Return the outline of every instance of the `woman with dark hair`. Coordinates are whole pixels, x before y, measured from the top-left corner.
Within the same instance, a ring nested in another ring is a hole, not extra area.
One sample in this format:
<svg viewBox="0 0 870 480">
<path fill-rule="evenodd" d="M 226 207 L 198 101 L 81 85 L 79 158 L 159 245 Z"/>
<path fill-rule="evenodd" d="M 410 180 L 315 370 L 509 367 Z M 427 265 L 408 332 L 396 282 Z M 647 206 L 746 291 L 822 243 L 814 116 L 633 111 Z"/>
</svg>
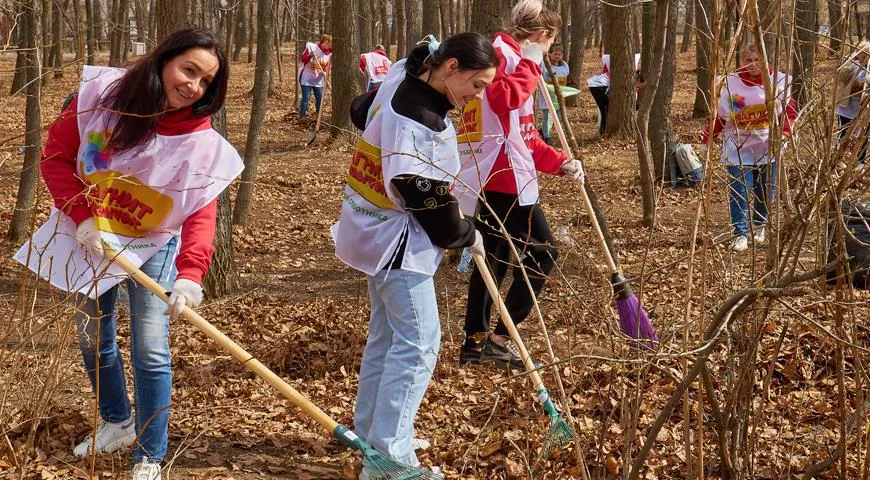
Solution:
<svg viewBox="0 0 870 480">
<path fill-rule="evenodd" d="M 488 206 L 505 226 L 517 250 L 526 254 L 523 261 L 535 295 L 539 294 L 558 256 L 553 237 L 539 202 L 537 172 L 577 178 L 581 173 L 580 163 L 545 143 L 537 134 L 534 122 L 533 95 L 539 83 L 544 52 L 549 50 L 563 22 L 556 12 L 544 8 L 539 0 L 522 0 L 512 9 L 510 32 L 497 33 L 493 42 L 500 61 L 496 78 L 485 90 L 482 100 L 466 108 L 463 123 L 462 167 L 458 191 L 463 213 L 472 215 L 479 209 L 476 226 L 483 233 L 488 262 L 498 284 L 503 280 L 512 261 L 510 248 Z M 518 349 L 509 337 L 507 327 L 500 321 L 490 336 L 490 313 L 493 301 L 476 266 L 470 280 L 465 322 L 466 338 L 460 353 L 460 364 L 490 362 L 498 366 L 524 369 Z M 519 324 L 530 313 L 533 303 L 532 295 L 517 268 L 505 302 L 515 324 Z M 478 200 L 477 187 L 484 195 Z"/>
<path fill-rule="evenodd" d="M 442 250 L 469 247 L 482 254 L 482 240 L 471 220 L 463 218 L 451 191 L 460 167 L 456 133 L 448 113 L 479 97 L 484 87 L 492 81 L 498 60 L 489 42 L 478 33 L 460 33 L 439 44 L 434 40 L 413 50 L 409 58 L 395 63 L 380 87 L 354 100 L 351 112 L 355 125 L 363 131 L 352 159 L 338 223 L 332 229 L 338 259 L 367 275 L 371 309 L 368 338 L 362 360 L 354 420 L 356 432 L 367 442 L 398 461 L 414 466 L 419 464 L 412 445 L 414 419 L 435 368 L 440 341 L 440 325 L 433 279 L 442 257 Z M 368 476 L 364 467 L 361 479 Z"/>
<path fill-rule="evenodd" d="M 88 376 L 97 394 L 101 420 L 94 433 L 73 449 L 76 456 L 120 450 L 137 443 L 132 455 L 136 461 L 132 476 L 136 480 L 160 479 L 160 464 L 167 452 L 169 411 L 172 381 L 169 344 L 169 317 L 176 318 L 186 306 L 197 307 L 202 300 L 201 281 L 210 266 L 216 219 L 216 197 L 244 168 L 236 150 L 211 127 L 210 117 L 223 106 L 227 90 L 228 64 L 217 37 L 208 30 L 190 29 L 175 32 L 128 70 L 85 66 L 78 94 L 49 129 L 40 168 L 57 210 L 30 242 L 41 258 L 31 268 L 74 295 L 78 311 L 76 318 L 79 344 Z M 168 306 L 141 286 L 118 275 L 94 275 L 104 258 L 103 242 L 122 253 L 171 293 Z M 130 301 L 131 360 L 133 364 L 136 414 L 132 419 L 123 365 L 116 338 L 116 301 L 121 281 L 125 281 Z"/>
</svg>

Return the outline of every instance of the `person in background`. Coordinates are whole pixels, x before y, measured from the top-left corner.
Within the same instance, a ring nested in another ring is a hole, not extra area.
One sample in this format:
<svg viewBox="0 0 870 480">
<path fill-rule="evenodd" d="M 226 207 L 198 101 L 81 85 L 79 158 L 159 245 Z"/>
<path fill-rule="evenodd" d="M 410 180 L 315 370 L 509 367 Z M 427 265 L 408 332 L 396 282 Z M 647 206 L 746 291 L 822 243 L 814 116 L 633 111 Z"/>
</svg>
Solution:
<svg viewBox="0 0 870 480">
<path fill-rule="evenodd" d="M 495 79 L 485 90 L 482 101 L 469 102 L 464 111 L 460 144 L 463 167 L 458 188 L 461 208 L 467 216 L 477 213 L 476 225 L 483 235 L 487 261 L 498 285 L 503 281 L 511 265 L 515 266 L 512 283 L 506 295 L 506 305 L 515 324 L 522 322 L 533 309 L 533 296 L 539 295 L 558 257 L 554 239 L 540 203 L 537 174 L 563 175 L 576 179 L 582 174 L 580 163 L 542 141 L 534 125 L 534 94 L 539 84 L 544 52 L 548 51 L 562 25 L 561 17 L 556 12 L 544 8 L 540 0 L 521 0 L 512 10 L 510 28 L 495 35 L 493 45 L 499 58 L 499 68 Z M 517 346 L 510 337 L 505 323 L 501 319 L 489 335 L 493 300 L 476 265 L 470 279 L 464 329 L 466 338 L 461 348 L 459 360 L 461 364 L 493 363 L 498 366 L 519 369 L 524 368 Z M 534 291 L 528 288 L 508 242 L 525 255 L 522 262 Z M 501 221 L 512 238 L 506 240 L 498 226 Z M 481 186 L 481 198 L 477 194 L 477 186 Z"/>
<path fill-rule="evenodd" d="M 848 124 L 852 122 L 857 116 L 863 94 L 870 79 L 868 75 L 868 67 L 870 67 L 870 41 L 864 40 L 858 44 L 856 51 L 837 70 L 837 84 L 836 97 L 838 102 L 836 110 L 838 115 L 839 126 L 838 141 L 842 141 L 843 137 L 848 129 Z M 866 139 L 862 144 L 858 159 L 861 166 L 865 163 L 867 144 Z"/>
<path fill-rule="evenodd" d="M 392 64 L 387 53 L 382 45 L 379 44 L 375 46 L 374 51 L 361 54 L 360 57 L 359 68 L 362 73 L 367 76 L 367 91 L 371 91 L 379 86 L 386 76 L 389 69 Z"/>
<path fill-rule="evenodd" d="M 599 120 L 598 131 L 599 135 L 603 135 L 606 125 L 606 120 L 608 111 L 610 86 L 611 82 L 610 58 L 610 54 L 602 54 L 602 73 L 594 76 L 587 79 L 587 86 L 595 102 L 599 112 Z M 640 53 L 634 55 L 635 64 L 636 78 L 635 87 L 638 91 L 645 86 L 645 80 L 640 70 Z"/>
<path fill-rule="evenodd" d="M 774 200 L 776 177 L 776 157 L 769 154 L 770 121 L 767 108 L 763 76 L 768 75 L 775 90 L 776 100 L 772 103 L 783 123 L 783 136 L 790 136 L 792 125 L 797 115 L 796 106 L 790 91 L 790 77 L 763 65 L 758 47 L 752 43 L 743 48 L 740 55 L 740 66 L 736 72 L 727 75 L 718 105 L 716 122 L 706 125 L 699 153 L 702 158 L 706 156 L 706 145 L 710 138 L 723 134 L 721 161 L 726 167 L 729 179 L 728 196 L 733 235 L 731 249 L 740 253 L 748 248 L 748 237 L 751 233 L 756 244 L 764 243 L 769 207 Z M 787 101 L 783 112 L 783 100 Z"/>
<path fill-rule="evenodd" d="M 307 42 L 304 52 L 300 55 L 301 69 L 298 79 L 301 87 L 300 112 L 299 116 L 300 120 L 306 118 L 310 97 L 313 93 L 315 97 L 316 112 L 320 112 L 326 77 L 330 64 L 333 40 L 331 35 L 323 34 L 318 43 Z"/>
<path fill-rule="evenodd" d="M 550 47 L 549 58 L 553 71 L 560 86 L 566 86 L 569 73 L 569 66 L 564 60 L 564 49 L 557 44 Z M 550 141 L 550 129 L 552 122 L 546 101 L 542 93 L 538 92 L 538 105 L 542 112 L 542 116 L 541 133 L 544 140 L 549 143 Z M 554 81 L 542 62 L 541 67 L 545 80 L 549 84 L 553 84 Z M 558 115 L 559 105 L 554 96 L 550 96 L 553 100 L 553 105 L 556 110 L 553 114 Z"/>
</svg>

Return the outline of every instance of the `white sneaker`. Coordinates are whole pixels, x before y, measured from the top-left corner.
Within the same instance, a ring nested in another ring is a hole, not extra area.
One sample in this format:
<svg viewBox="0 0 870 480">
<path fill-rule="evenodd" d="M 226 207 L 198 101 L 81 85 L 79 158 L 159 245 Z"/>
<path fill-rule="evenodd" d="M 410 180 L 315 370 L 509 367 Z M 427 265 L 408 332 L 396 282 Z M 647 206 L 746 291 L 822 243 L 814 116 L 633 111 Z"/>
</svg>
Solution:
<svg viewBox="0 0 870 480">
<path fill-rule="evenodd" d="M 742 252 L 748 249 L 748 240 L 746 236 L 740 236 L 732 240 L 730 248 L 736 252 Z"/>
<path fill-rule="evenodd" d="M 756 229 L 753 238 L 755 243 L 758 244 L 764 243 L 766 238 L 764 226 Z"/>
<path fill-rule="evenodd" d="M 154 462 L 147 458 L 144 458 L 134 466 L 132 473 L 132 480 L 161 480 L 161 472 L 160 463 Z"/>
<path fill-rule="evenodd" d="M 127 448 L 131 446 L 135 442 L 136 436 L 135 425 L 131 418 L 126 424 L 116 424 L 107 422 L 101 419 L 96 431 L 96 451 L 108 453 Z M 91 434 L 82 442 L 75 447 L 73 451 L 74 455 L 80 458 L 88 456 L 91 448 L 94 443 L 94 435 Z"/>
</svg>

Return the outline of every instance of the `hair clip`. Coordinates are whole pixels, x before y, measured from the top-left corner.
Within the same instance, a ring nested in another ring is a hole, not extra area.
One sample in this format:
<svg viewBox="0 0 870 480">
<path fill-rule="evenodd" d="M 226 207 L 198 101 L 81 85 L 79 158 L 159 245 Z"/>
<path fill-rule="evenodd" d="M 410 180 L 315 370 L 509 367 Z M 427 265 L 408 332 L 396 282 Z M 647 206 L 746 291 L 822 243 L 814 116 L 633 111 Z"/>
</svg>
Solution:
<svg viewBox="0 0 870 480">
<path fill-rule="evenodd" d="M 421 41 L 417 42 L 417 46 L 424 43 L 427 43 L 430 54 L 434 54 L 439 47 L 440 43 L 437 39 L 434 34 L 427 34 Z"/>
</svg>

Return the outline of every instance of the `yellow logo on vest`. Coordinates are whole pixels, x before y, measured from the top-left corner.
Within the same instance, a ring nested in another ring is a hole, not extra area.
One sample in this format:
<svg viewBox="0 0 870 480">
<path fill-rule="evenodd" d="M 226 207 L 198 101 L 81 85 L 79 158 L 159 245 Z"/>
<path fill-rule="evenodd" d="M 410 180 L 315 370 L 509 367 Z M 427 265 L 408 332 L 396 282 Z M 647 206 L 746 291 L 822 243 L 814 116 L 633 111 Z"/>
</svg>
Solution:
<svg viewBox="0 0 870 480">
<path fill-rule="evenodd" d="M 392 209 L 396 207 L 386 194 L 382 169 L 381 149 L 361 139 L 357 143 L 348 174 L 347 181 L 348 185 L 370 203 L 381 208 Z"/>
<path fill-rule="evenodd" d="M 89 201 L 97 226 L 100 230 L 134 238 L 145 236 L 156 229 L 173 209 L 173 200 L 141 182 L 134 177 L 109 170 L 97 172 L 86 177 L 90 186 Z"/>
<path fill-rule="evenodd" d="M 459 127 L 457 130 L 457 143 L 480 142 L 482 138 L 483 125 L 482 120 L 482 102 L 478 99 L 474 99 L 466 104 L 463 108 Z"/>
</svg>

